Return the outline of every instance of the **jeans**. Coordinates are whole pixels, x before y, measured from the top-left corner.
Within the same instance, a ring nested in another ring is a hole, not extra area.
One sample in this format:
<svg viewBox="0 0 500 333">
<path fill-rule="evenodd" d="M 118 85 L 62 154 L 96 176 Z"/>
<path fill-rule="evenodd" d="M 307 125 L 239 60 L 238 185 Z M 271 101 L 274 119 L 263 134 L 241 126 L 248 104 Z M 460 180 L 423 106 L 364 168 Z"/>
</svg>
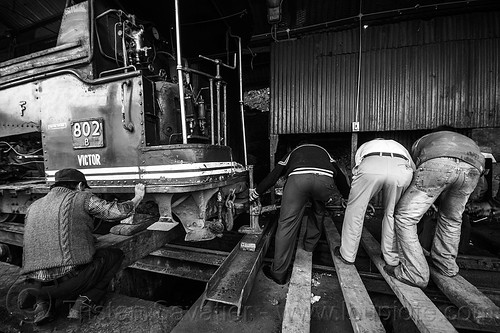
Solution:
<svg viewBox="0 0 500 333">
<path fill-rule="evenodd" d="M 427 286 L 429 278 L 429 268 L 423 253 L 417 234 L 417 224 L 422 217 L 439 196 L 440 198 L 436 230 L 432 244 L 431 251 L 432 261 L 438 271 L 447 276 L 453 276 L 457 274 L 459 269 L 455 261 L 459 247 L 462 219 L 462 215 L 469 197 L 477 185 L 480 175 L 480 171 L 471 165 L 456 158 L 441 157 L 429 160 L 421 164 L 416 170 L 411 184 L 398 203 L 395 214 L 395 227 L 400 257 L 400 265 L 396 267 L 395 274 L 398 278 L 407 280 L 423 288 Z"/>
<path fill-rule="evenodd" d="M 408 161 L 397 157 L 383 156 L 371 156 L 364 159 L 353 171 L 353 179 L 343 222 L 341 244 L 340 251 L 343 258 L 350 262 L 354 262 L 359 246 L 365 214 L 369 201 L 381 190 L 383 194 L 384 216 L 382 220 L 381 249 L 385 260 L 387 264 L 395 266 L 399 263 L 397 245 L 394 233 L 394 219 L 393 215 L 396 204 L 412 180 L 413 170 Z"/>
</svg>

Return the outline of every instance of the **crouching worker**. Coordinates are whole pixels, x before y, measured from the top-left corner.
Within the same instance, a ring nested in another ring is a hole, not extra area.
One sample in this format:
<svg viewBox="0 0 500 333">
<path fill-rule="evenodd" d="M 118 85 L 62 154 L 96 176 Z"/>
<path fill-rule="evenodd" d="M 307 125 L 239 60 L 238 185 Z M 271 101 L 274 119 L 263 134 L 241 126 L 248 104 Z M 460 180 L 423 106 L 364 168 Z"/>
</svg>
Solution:
<svg viewBox="0 0 500 333">
<path fill-rule="evenodd" d="M 105 294 L 109 283 L 120 267 L 124 256 L 122 250 L 110 248 L 95 249 L 93 232 L 93 217 L 111 221 L 123 219 L 131 215 L 144 196 L 146 187 L 142 184 L 135 185 L 135 197 L 122 203 L 104 201 L 86 190 L 88 186 L 84 174 L 75 169 L 62 169 L 55 173 L 55 183 L 48 194 L 35 202 L 28 208 L 25 219 L 23 265 L 23 274 L 33 282 L 33 288 L 29 288 L 29 294 L 36 299 L 33 311 L 35 324 L 40 324 L 54 319 L 53 311 L 56 299 L 76 300 L 69 312 L 68 318 L 80 319 L 82 312 L 93 308 Z M 24 305 L 20 299 L 20 306 Z"/>
</svg>

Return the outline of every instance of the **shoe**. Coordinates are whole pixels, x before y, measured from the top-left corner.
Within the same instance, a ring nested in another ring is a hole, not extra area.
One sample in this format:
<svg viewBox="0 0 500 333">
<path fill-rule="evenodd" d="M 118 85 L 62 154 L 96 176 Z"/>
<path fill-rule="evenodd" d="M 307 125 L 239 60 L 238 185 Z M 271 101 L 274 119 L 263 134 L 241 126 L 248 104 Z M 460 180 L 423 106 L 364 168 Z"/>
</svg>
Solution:
<svg viewBox="0 0 500 333">
<path fill-rule="evenodd" d="M 391 277 L 397 279 L 396 275 L 395 274 L 395 270 L 396 266 L 391 266 L 386 264 L 383 268 L 386 273 Z"/>
<path fill-rule="evenodd" d="M 33 322 L 36 325 L 42 325 L 46 323 L 50 322 L 54 320 L 54 316 L 51 310 L 52 310 L 50 305 L 49 302 L 45 301 L 38 301 L 35 305 L 33 312 L 34 315 Z"/>
<path fill-rule="evenodd" d="M 72 307 L 69 311 L 67 318 L 70 319 L 82 320 L 83 319 L 82 315 L 85 314 L 88 318 L 92 315 L 98 314 L 97 306 L 91 299 L 86 296 L 80 295 L 76 300 Z"/>
<path fill-rule="evenodd" d="M 336 246 L 334 249 L 334 255 L 341 260 L 344 264 L 349 265 L 354 265 L 354 262 L 350 262 L 344 259 L 341 254 L 340 251 L 340 246 Z"/>
<path fill-rule="evenodd" d="M 272 280 L 276 283 L 280 285 L 283 285 L 287 283 L 287 279 L 285 278 L 281 279 L 277 279 L 273 274 L 271 271 L 271 267 L 268 265 L 264 265 L 266 266 L 263 266 L 262 270 L 264 274 L 267 278 Z"/>
<path fill-rule="evenodd" d="M 420 288 L 421 287 L 403 278 L 398 278 L 395 274 L 395 268 L 398 266 L 385 265 L 384 267 L 384 271 L 391 277 L 407 285 L 414 287 Z"/>
</svg>

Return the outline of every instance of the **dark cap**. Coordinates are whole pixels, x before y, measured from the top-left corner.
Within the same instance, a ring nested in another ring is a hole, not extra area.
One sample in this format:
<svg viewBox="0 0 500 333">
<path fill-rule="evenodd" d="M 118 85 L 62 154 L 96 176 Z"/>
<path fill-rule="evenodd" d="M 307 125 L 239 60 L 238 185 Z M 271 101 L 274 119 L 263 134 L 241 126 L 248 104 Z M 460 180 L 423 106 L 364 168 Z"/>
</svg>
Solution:
<svg viewBox="0 0 500 333">
<path fill-rule="evenodd" d="M 90 188 L 87 183 L 85 176 L 83 173 L 76 169 L 70 168 L 66 168 L 68 169 L 62 169 L 56 172 L 55 175 L 55 181 L 56 183 L 65 182 L 82 182 L 86 188 Z"/>
</svg>

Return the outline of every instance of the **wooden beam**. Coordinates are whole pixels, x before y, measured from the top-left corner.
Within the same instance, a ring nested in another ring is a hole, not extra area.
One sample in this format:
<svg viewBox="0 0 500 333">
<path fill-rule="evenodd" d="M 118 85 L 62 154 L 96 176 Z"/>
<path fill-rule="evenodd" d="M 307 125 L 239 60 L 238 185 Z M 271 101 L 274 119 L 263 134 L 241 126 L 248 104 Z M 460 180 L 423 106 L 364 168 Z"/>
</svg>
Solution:
<svg viewBox="0 0 500 333">
<path fill-rule="evenodd" d="M 434 333 L 435 332 L 457 332 L 450 322 L 446 318 L 443 314 L 435 305 L 424 293 L 420 288 L 409 286 L 389 276 L 384 270 L 385 263 L 381 257 L 380 245 L 365 227 L 363 229 L 361 241 L 364 248 L 373 262 L 398 298 L 402 304 L 408 311 L 410 316 L 420 332 Z"/>
<path fill-rule="evenodd" d="M 125 253 L 125 259 L 122 265 L 122 269 L 139 259 L 148 255 L 152 252 L 159 249 L 168 242 L 182 235 L 183 230 L 178 226 L 168 232 L 144 230 L 134 235 L 128 236 L 112 234 L 101 235 L 97 237 L 96 248 L 110 247 L 119 248 Z M 0 242 L 23 247 L 23 241 L 24 225 L 19 223 L 4 222 L 0 224 Z"/>
<path fill-rule="evenodd" d="M 430 268 L 431 278 L 452 303 L 454 303 L 461 311 L 464 310 L 468 311 L 471 316 L 471 320 L 477 324 L 493 326 L 500 326 L 500 308 L 494 304 L 491 300 L 482 293 L 473 285 L 459 275 L 452 277 L 445 276 L 439 273 L 432 265 Z"/>
<path fill-rule="evenodd" d="M 23 246 L 23 241 L 24 225 L 20 223 L 12 222 L 2 222 L 0 225 L 0 243 L 4 243 L 21 247 Z"/>
<path fill-rule="evenodd" d="M 340 245 L 341 238 L 332 219 L 325 216 L 324 225 L 326 236 L 341 288 L 354 332 L 386 332 L 380 320 L 380 318 L 355 266 L 346 264 L 334 255 L 334 248 Z"/>
<path fill-rule="evenodd" d="M 305 216 L 302 221 L 300 234 L 296 251 L 291 278 L 289 283 L 282 325 L 282 332 L 287 333 L 298 332 L 310 332 L 311 308 L 311 289 L 312 267 L 312 252 L 305 251 L 303 247 L 303 241 L 309 217 Z"/>
<path fill-rule="evenodd" d="M 148 255 L 152 252 L 159 249 L 166 243 L 180 236 L 183 231 L 179 225 L 167 232 L 145 230 L 131 236 L 127 236 L 111 234 L 108 234 L 98 237 L 98 243 L 96 244 L 96 248 L 110 247 L 121 249 L 126 255 L 121 268 L 125 268 L 136 261 Z"/>
</svg>

